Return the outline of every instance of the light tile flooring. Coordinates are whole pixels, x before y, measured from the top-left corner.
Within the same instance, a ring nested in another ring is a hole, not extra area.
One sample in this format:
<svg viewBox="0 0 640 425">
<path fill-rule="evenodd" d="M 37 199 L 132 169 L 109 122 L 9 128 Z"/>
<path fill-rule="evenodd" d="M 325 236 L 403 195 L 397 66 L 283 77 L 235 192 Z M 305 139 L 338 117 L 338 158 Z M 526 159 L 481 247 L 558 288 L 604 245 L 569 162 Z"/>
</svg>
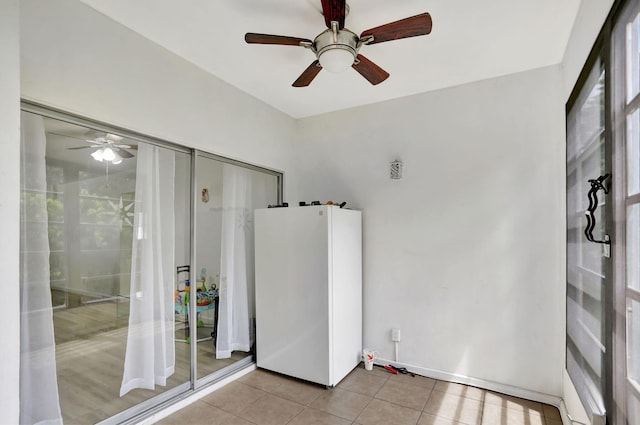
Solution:
<svg viewBox="0 0 640 425">
<path fill-rule="evenodd" d="M 235 425 L 345 425 L 352 424 L 375 425 L 562 425 L 560 415 L 556 407 L 463 385 L 450 383 L 419 376 L 394 375 L 376 366 L 373 371 L 366 371 L 361 365 L 352 371 L 336 388 L 329 389 L 259 369 L 210 394 L 159 422 L 164 425 L 184 424 Z"/>
</svg>

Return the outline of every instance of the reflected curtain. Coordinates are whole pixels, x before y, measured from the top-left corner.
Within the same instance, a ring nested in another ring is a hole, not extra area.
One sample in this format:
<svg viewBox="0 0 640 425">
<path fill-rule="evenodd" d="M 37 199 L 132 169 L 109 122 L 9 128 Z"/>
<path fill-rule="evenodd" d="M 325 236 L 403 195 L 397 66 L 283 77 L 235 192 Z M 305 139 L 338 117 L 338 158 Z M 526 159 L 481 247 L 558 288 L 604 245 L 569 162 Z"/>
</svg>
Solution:
<svg viewBox="0 0 640 425">
<path fill-rule="evenodd" d="M 223 164 L 222 225 L 220 279 L 219 298 L 219 313 L 216 348 L 216 358 L 229 358 L 233 351 L 250 351 L 254 339 L 251 312 L 252 296 L 254 289 L 253 215 L 252 186 L 252 175 L 250 170 L 229 164 Z"/>
<path fill-rule="evenodd" d="M 175 275 L 175 157 L 173 151 L 141 143 L 138 148 L 135 197 L 134 232 L 132 246 L 132 259 L 129 324 L 123 377 L 120 397 L 135 388 L 154 389 L 156 385 L 166 386 L 166 379 L 174 373 L 175 365 L 174 305 L 173 298 Z"/>
<path fill-rule="evenodd" d="M 21 212 L 20 283 L 21 322 L 20 327 L 20 424 L 62 425 L 57 382 L 52 302 L 51 303 L 47 198 L 46 167 L 45 155 L 46 151 L 46 136 L 42 117 L 22 112 L 21 169 Z"/>
</svg>

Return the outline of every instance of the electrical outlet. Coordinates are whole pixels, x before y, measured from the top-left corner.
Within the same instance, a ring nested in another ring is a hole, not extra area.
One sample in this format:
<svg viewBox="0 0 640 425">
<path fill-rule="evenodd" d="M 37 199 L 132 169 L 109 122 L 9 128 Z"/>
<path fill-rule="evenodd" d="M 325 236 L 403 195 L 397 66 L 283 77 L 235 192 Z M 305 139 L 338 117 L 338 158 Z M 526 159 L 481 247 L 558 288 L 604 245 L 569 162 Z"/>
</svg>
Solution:
<svg viewBox="0 0 640 425">
<path fill-rule="evenodd" d="M 400 329 L 398 328 L 393 328 L 391 332 L 391 338 L 393 342 L 399 342 L 401 339 Z"/>
</svg>

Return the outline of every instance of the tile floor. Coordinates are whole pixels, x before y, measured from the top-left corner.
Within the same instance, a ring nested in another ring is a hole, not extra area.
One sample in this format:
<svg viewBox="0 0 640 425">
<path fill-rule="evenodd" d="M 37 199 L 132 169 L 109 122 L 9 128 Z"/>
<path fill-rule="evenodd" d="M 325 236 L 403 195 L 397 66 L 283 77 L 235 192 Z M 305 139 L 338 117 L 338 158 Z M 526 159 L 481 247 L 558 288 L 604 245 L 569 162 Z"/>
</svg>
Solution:
<svg viewBox="0 0 640 425">
<path fill-rule="evenodd" d="M 259 369 L 214 392 L 159 422 L 163 425 L 185 424 L 234 425 L 345 425 L 352 424 L 375 425 L 563 425 L 558 410 L 552 406 L 463 385 L 450 383 L 419 376 L 394 375 L 376 366 L 373 371 L 366 371 L 361 365 L 352 371 L 336 388 L 329 389 Z"/>
</svg>

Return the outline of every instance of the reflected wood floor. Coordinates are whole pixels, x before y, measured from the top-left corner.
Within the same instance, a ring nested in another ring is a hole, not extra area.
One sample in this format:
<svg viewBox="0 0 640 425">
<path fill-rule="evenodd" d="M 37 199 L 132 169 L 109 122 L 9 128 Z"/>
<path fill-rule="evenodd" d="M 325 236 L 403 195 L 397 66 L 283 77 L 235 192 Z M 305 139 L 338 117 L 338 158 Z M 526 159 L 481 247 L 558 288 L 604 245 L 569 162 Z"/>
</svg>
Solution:
<svg viewBox="0 0 640 425">
<path fill-rule="evenodd" d="M 202 425 L 339 425 L 359 424 L 368 425 L 563 425 L 558 410 L 552 406 L 463 385 L 441 381 L 419 376 L 393 375 L 378 366 L 372 371 L 365 371 L 362 365 L 352 371 L 338 386 L 330 389 L 259 369 L 248 374 L 158 422 L 163 425 L 197 424 Z"/>
<path fill-rule="evenodd" d="M 93 424 L 108 418 L 167 390 L 189 381 L 190 371 L 190 345 L 182 342 L 176 342 L 176 359 L 175 372 L 167 381 L 167 387 L 157 386 L 155 391 L 138 389 L 131 391 L 121 398 L 119 394 L 123 372 L 127 336 L 128 308 L 127 303 L 106 302 L 86 305 L 74 308 L 54 311 L 54 324 L 56 340 L 56 356 L 59 396 L 61 408 L 65 425 L 82 425 Z M 205 376 L 247 356 L 247 353 L 234 353 L 230 359 L 216 360 L 214 343 L 210 340 L 198 343 L 198 376 Z M 184 338 L 184 323 L 176 321 L 176 339 Z M 210 328 L 198 329 L 199 337 L 208 336 L 212 332 Z"/>
</svg>

